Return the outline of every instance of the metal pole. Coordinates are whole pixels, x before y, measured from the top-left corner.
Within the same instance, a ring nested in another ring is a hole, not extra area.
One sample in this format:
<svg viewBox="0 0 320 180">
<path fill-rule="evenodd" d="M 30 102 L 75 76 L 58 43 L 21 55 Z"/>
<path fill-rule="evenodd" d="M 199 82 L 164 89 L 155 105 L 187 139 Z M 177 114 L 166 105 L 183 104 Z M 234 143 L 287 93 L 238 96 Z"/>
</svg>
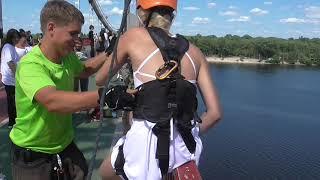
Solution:
<svg viewBox="0 0 320 180">
<path fill-rule="evenodd" d="M 76 0 L 75 2 L 75 6 L 80 10 L 80 0 Z"/>
</svg>

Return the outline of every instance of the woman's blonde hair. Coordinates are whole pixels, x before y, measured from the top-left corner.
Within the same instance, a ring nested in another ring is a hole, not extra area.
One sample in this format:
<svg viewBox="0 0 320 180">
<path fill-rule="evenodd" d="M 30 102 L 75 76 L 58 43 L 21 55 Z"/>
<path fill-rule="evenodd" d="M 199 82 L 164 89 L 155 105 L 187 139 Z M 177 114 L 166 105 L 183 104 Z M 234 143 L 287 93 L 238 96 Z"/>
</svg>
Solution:
<svg viewBox="0 0 320 180">
<path fill-rule="evenodd" d="M 150 27 L 157 27 L 165 30 L 169 30 L 172 24 L 173 19 L 174 17 L 173 10 L 172 8 L 162 7 L 157 7 L 159 8 L 155 8 L 148 10 L 144 10 L 141 8 L 138 9 L 138 11 L 146 11 L 153 14 L 149 15 L 150 14 L 146 15 L 143 13 L 139 12 L 138 15 L 142 15 L 144 16 L 140 18 L 145 22 L 147 22 L 147 25 Z M 149 16 L 151 17 L 148 17 Z"/>
</svg>

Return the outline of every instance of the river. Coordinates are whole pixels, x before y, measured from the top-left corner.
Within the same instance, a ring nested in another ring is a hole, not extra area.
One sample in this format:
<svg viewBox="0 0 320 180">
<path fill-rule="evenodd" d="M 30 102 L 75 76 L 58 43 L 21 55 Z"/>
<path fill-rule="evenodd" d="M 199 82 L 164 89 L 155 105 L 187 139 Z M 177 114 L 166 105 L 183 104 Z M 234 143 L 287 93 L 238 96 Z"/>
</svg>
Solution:
<svg viewBox="0 0 320 180">
<path fill-rule="evenodd" d="M 320 142 L 319 138 L 320 124 L 320 68 L 297 66 L 249 65 L 211 64 L 211 72 L 218 90 L 223 110 L 223 119 L 203 137 L 204 150 L 200 162 L 200 169 L 204 179 L 233 180 L 252 180 L 276 179 L 301 180 L 320 179 Z M 200 111 L 204 110 L 203 103 L 200 103 Z"/>
</svg>

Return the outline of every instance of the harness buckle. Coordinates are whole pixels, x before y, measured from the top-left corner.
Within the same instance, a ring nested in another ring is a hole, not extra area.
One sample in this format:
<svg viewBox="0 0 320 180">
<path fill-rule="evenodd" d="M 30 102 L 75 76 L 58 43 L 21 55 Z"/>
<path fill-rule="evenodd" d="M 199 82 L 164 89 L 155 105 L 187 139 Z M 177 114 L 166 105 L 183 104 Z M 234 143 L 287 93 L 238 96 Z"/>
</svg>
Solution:
<svg viewBox="0 0 320 180">
<path fill-rule="evenodd" d="M 52 178 L 50 179 L 57 180 L 62 180 L 64 179 L 65 171 L 63 167 L 61 158 L 57 153 L 55 158 L 54 156 L 53 163 L 54 163 L 53 165 Z"/>
<path fill-rule="evenodd" d="M 179 64 L 175 61 L 171 60 L 167 62 L 166 62 L 156 71 L 155 75 L 158 80 L 163 80 L 168 77 L 177 69 L 178 65 Z"/>
<path fill-rule="evenodd" d="M 175 103 L 168 103 L 168 109 L 175 108 L 177 108 L 177 104 Z"/>
</svg>

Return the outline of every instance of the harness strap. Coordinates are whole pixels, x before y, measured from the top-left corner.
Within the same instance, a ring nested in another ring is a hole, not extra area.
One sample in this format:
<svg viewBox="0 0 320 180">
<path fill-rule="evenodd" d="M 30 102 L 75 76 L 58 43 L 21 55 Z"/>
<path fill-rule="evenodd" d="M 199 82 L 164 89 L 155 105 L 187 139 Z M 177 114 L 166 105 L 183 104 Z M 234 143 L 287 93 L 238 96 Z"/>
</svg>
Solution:
<svg viewBox="0 0 320 180">
<path fill-rule="evenodd" d="M 165 62 L 172 60 L 176 61 L 179 65 L 180 68 L 180 62 L 186 51 L 187 52 L 189 48 L 189 43 L 187 39 L 184 36 L 177 34 L 176 37 L 170 37 L 163 29 L 155 27 L 148 27 L 147 29 L 152 39 L 157 46 L 159 48 Z"/>
<path fill-rule="evenodd" d="M 195 153 L 196 145 L 196 141 L 195 141 L 190 128 L 187 128 L 181 125 L 181 124 L 178 120 L 177 127 L 179 132 L 183 140 L 186 145 L 186 146 L 190 153 L 194 154 Z"/>
<path fill-rule="evenodd" d="M 170 62 L 172 60 L 178 62 L 178 70 L 173 72 L 169 79 L 169 84 L 167 94 L 168 105 L 168 109 L 171 115 L 166 121 L 157 122 L 153 129 L 153 133 L 158 137 L 157 144 L 156 157 L 159 161 L 159 165 L 161 172 L 163 176 L 168 173 L 169 159 L 170 133 L 170 119 L 173 118 L 175 122 L 178 121 L 178 130 L 182 137 L 190 153 L 195 153 L 196 143 L 192 135 L 190 125 L 189 128 L 180 123 L 177 117 L 178 115 L 177 93 L 176 89 L 177 83 L 177 79 L 184 79 L 180 72 L 180 63 L 182 58 L 189 48 L 189 42 L 182 36 L 178 34 L 176 38 L 168 36 L 168 34 L 163 30 L 159 28 L 153 27 L 146 28 L 147 29 L 152 39 L 159 49 L 165 62 L 165 64 Z M 183 119 L 180 121 L 187 121 L 191 125 L 190 119 Z"/>
<path fill-rule="evenodd" d="M 116 174 L 122 176 L 123 179 L 128 180 L 128 179 L 125 173 L 123 168 L 124 166 L 125 161 L 124 157 L 123 148 L 123 143 L 120 147 L 119 145 L 118 151 L 119 149 L 118 155 L 115 162 L 115 166 L 114 164 L 115 168 Z"/>
<path fill-rule="evenodd" d="M 169 155 L 170 137 L 170 123 L 166 122 L 158 122 L 160 123 L 156 123 L 156 124 L 152 129 L 153 133 L 158 137 L 157 144 L 156 157 L 159 161 L 159 165 L 162 175 L 164 175 L 168 172 L 169 160 Z"/>
</svg>

